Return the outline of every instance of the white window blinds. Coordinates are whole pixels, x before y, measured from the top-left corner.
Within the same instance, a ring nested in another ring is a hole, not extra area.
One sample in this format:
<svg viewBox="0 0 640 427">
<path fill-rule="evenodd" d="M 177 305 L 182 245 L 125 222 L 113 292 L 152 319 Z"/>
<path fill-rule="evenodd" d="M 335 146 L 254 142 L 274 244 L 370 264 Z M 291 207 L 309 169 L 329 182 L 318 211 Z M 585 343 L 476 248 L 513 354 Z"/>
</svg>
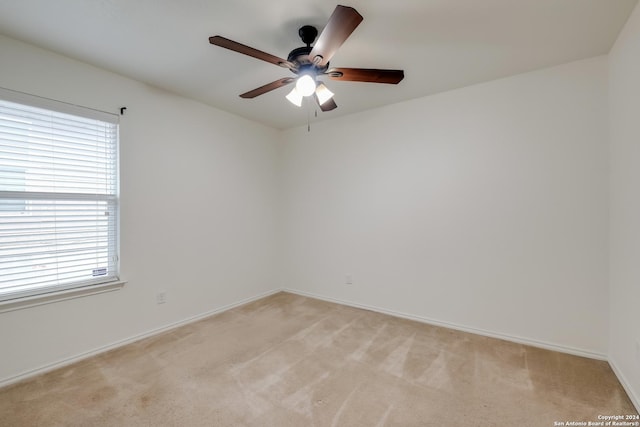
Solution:
<svg viewBox="0 0 640 427">
<path fill-rule="evenodd" d="M 0 93 L 0 301 L 48 293 L 113 281 L 118 279 L 118 116 L 3 90 Z"/>
</svg>

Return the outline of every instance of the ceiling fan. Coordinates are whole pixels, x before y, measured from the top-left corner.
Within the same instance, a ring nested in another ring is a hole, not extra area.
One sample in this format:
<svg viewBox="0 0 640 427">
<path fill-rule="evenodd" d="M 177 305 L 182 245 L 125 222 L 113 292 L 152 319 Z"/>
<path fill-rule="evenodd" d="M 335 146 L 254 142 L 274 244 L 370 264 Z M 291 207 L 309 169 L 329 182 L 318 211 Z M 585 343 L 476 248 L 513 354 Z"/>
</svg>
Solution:
<svg viewBox="0 0 640 427">
<path fill-rule="evenodd" d="M 209 43 L 289 69 L 296 77 L 285 77 L 242 94 L 241 98 L 253 98 L 289 84 L 296 82 L 295 88 L 286 96 L 288 100 L 297 106 L 301 106 L 303 98 L 313 95 L 321 110 L 326 111 L 334 110 L 337 106 L 333 98 L 333 94 L 317 77 L 326 76 L 332 80 L 395 84 L 399 83 L 404 77 L 404 70 L 349 68 L 329 68 L 329 62 L 338 49 L 361 22 L 363 18 L 354 8 L 337 5 L 324 29 L 313 46 L 311 46 L 318 34 L 317 28 L 309 25 L 304 26 L 299 29 L 299 35 L 306 46 L 297 48 L 291 51 L 286 60 L 217 35 L 209 38 Z"/>
</svg>

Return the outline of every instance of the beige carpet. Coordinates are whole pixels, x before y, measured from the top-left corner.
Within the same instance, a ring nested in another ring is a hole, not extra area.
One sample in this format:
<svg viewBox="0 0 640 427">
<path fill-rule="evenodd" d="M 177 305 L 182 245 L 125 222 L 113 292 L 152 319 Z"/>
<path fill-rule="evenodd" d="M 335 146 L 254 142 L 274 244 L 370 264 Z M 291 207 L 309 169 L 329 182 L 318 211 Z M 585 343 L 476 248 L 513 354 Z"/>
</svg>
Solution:
<svg viewBox="0 0 640 427">
<path fill-rule="evenodd" d="M 401 426 L 553 426 L 555 421 L 597 421 L 598 415 L 637 414 L 607 363 L 441 328 L 284 293 L 280 293 L 255 302 L 0 390 L 0 426 Z"/>
</svg>

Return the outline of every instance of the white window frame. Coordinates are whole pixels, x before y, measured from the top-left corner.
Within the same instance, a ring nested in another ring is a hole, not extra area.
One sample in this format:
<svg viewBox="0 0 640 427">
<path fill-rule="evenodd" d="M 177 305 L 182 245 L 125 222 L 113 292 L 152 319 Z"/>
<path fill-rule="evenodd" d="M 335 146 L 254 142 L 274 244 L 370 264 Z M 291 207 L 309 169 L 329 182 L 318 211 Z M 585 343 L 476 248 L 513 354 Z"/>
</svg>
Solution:
<svg viewBox="0 0 640 427">
<path fill-rule="evenodd" d="M 108 222 L 110 231 L 112 226 L 114 235 L 110 240 L 109 249 L 110 261 L 110 270 L 107 277 L 100 277 L 100 269 L 94 270 L 94 278 L 46 285 L 11 286 L 9 278 L 2 283 L 4 278 L 0 275 L 0 312 L 103 292 L 119 289 L 125 283 L 120 280 L 120 229 L 119 164 L 119 116 L 117 115 L 27 94 L 0 88 L 0 100 L 70 115 L 86 119 L 91 119 L 115 125 L 115 190 L 113 194 L 94 194 L 78 192 L 50 191 L 43 192 L 33 191 L 19 191 L 18 186 L 11 191 L 0 191 L 0 201 L 9 199 L 27 202 L 37 200 L 76 201 L 107 202 L 110 214 Z M 9 202 L 7 210 L 22 205 Z M 0 261 L 0 274 L 3 267 Z M 10 174 L 7 182 L 12 180 Z M 0 215 L 0 223 L 4 219 Z"/>
</svg>

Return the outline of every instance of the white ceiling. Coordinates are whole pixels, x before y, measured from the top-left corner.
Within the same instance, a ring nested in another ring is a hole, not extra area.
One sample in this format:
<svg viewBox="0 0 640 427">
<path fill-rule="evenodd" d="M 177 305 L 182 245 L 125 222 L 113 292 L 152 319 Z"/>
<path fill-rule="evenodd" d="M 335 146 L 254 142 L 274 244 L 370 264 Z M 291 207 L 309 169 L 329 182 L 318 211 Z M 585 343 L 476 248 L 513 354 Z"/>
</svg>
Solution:
<svg viewBox="0 0 640 427">
<path fill-rule="evenodd" d="M 239 94 L 292 74 L 288 70 L 209 44 L 208 36 L 220 35 L 286 59 L 289 50 L 303 45 L 297 34 L 298 27 L 308 24 L 316 26 L 320 32 L 337 4 L 324 0 L 0 0 L 0 33 L 28 42 L 206 103 L 212 106 L 282 129 L 307 123 L 307 110 L 292 105 L 285 99 L 288 89 L 282 88 L 253 99 L 240 99 Z M 365 19 L 331 60 L 332 66 L 405 69 L 405 79 L 398 85 L 328 81 L 327 86 L 334 91 L 338 110 L 319 114 L 318 119 L 330 118 L 540 68 L 607 53 L 638 0 L 345 0 L 343 4 L 356 8 Z"/>
</svg>

